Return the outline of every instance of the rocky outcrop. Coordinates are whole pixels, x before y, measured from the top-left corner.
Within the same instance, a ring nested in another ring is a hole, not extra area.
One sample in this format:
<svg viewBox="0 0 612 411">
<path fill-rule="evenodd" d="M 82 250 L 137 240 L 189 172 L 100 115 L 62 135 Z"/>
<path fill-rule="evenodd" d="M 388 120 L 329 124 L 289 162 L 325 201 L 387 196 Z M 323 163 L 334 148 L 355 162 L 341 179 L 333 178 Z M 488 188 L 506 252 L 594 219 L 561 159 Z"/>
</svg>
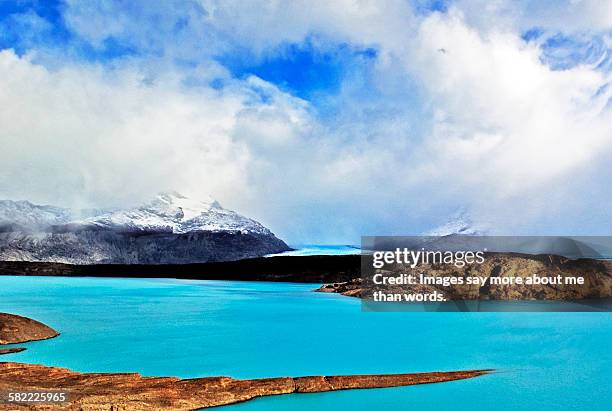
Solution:
<svg viewBox="0 0 612 411">
<path fill-rule="evenodd" d="M 489 373 L 491 370 L 475 370 L 405 374 L 334 376 L 285 377 L 245 380 L 238 380 L 227 377 L 215 377 L 188 379 L 182 379 L 170 377 L 144 377 L 134 373 L 110 374 L 90 374 L 73 372 L 68 369 L 7 362 L 0 364 L 0 392 L 6 393 L 10 391 L 67 392 L 67 401 L 55 403 L 11 403 L 12 409 L 45 410 L 122 410 L 126 411 L 147 410 L 192 410 L 246 401 L 257 397 L 296 393 L 310 393 L 340 390 L 372 388 L 382 388 L 444 382 L 477 377 Z"/>
<path fill-rule="evenodd" d="M 313 291 L 319 292 L 328 293 L 336 293 L 352 297 L 361 297 L 362 291 L 362 283 L 361 278 L 356 278 L 349 281 L 336 283 L 325 284 L 318 288 Z"/>
<path fill-rule="evenodd" d="M 49 339 L 59 335 L 59 333 L 51 328 L 44 324 L 26 317 L 5 313 L 0 313 L 0 344 L 14 344 L 33 341 Z"/>
<path fill-rule="evenodd" d="M 389 285 L 379 286 L 367 282 L 360 278 L 354 278 L 344 282 L 326 284 L 315 291 L 322 292 L 332 292 L 350 296 L 366 298 L 375 291 L 381 290 L 387 293 L 440 293 L 448 300 L 570 300 L 612 298 L 612 261 L 588 259 L 570 259 L 556 255 L 537 255 L 510 253 L 487 253 L 484 262 L 463 267 L 456 267 L 451 264 L 423 264 L 414 269 L 398 264 L 385 271 L 385 276 L 398 276 L 402 274 L 425 275 L 429 277 L 447 278 L 452 277 L 483 277 L 488 278 L 484 286 L 460 284 L 443 285 L 423 284 L 393 286 Z M 502 284 L 492 284 L 490 280 L 493 276 L 502 279 L 512 277 L 520 277 L 524 279 L 531 277 L 541 278 L 560 276 L 562 284 Z M 565 284 L 565 277 L 584 277 L 584 284 Z"/>
</svg>

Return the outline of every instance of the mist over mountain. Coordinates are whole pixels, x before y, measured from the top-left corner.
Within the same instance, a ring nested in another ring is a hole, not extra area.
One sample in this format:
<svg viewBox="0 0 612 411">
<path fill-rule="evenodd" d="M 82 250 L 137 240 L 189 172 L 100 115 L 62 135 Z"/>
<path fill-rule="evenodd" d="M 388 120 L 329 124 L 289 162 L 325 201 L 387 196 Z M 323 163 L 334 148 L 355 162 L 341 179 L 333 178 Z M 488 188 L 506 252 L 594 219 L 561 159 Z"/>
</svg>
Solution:
<svg viewBox="0 0 612 411">
<path fill-rule="evenodd" d="M 470 214 L 464 209 L 459 209 L 443 224 L 440 225 L 423 233 L 424 236 L 446 236 L 456 234 L 476 236 L 477 235 L 488 235 L 490 230 L 483 224 L 476 223 Z"/>
<path fill-rule="evenodd" d="M 0 200 L 0 260 L 15 261 L 48 261 L 78 264 L 113 263 L 155 264 L 168 263 L 189 263 L 213 261 L 223 261 L 260 256 L 290 250 L 288 246 L 268 229 L 256 221 L 224 208 L 216 201 L 209 198 L 203 201 L 189 198 L 175 192 L 160 194 L 148 203 L 133 208 L 114 210 L 74 210 L 46 205 L 38 205 L 25 201 Z"/>
<path fill-rule="evenodd" d="M 0 227 L 4 231 L 17 228 L 34 230 L 35 229 L 42 229 L 54 225 L 65 224 L 69 222 L 72 217 L 72 213 L 69 209 L 47 205 L 37 205 L 24 200 L 18 201 L 4 200 L 0 200 Z"/>
</svg>

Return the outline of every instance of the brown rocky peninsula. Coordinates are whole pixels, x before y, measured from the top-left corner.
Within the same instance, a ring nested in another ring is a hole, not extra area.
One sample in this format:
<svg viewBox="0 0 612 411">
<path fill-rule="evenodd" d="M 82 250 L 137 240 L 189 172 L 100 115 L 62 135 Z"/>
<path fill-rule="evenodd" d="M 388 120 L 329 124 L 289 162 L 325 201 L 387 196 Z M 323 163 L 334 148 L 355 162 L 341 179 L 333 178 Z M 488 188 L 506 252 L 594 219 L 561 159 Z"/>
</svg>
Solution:
<svg viewBox="0 0 612 411">
<path fill-rule="evenodd" d="M 191 410 L 243 402 L 257 397 L 296 393 L 312 393 L 352 389 L 383 388 L 452 381 L 477 377 L 487 374 L 491 370 L 479 370 L 402 374 L 333 376 L 286 377 L 244 380 L 238 380 L 227 377 L 215 377 L 188 379 L 182 379 L 171 377 L 144 377 L 134 373 L 106 373 L 100 374 L 78 373 L 62 368 L 8 362 L 0 363 L 0 392 L 67 392 L 67 402 L 58 403 L 11 403 L 12 409 L 45 410 L 67 409 L 72 410 Z M 6 399 L 0 399 L 0 403 Z"/>
<path fill-rule="evenodd" d="M 484 285 L 451 284 L 446 286 L 441 284 L 390 285 L 378 286 L 360 278 L 353 278 L 347 281 L 327 283 L 315 291 L 338 293 L 348 296 L 367 298 L 375 291 L 382 290 L 387 293 L 424 293 L 439 292 L 448 300 L 572 300 L 612 298 L 612 261 L 589 259 L 569 259 L 558 255 L 544 254 L 538 255 L 514 253 L 487 253 L 483 263 L 456 267 L 451 264 L 423 264 L 414 269 L 402 264 L 396 264 L 385 270 L 379 270 L 375 272 L 391 277 L 409 274 L 443 278 L 457 277 L 462 278 L 478 276 L 488 278 Z M 534 277 L 561 277 L 563 284 L 504 284 L 504 278 L 517 277 L 527 278 Z M 564 284 L 565 277 L 582 277 L 585 284 Z"/>
<path fill-rule="evenodd" d="M 32 341 L 43 340 L 55 337 L 60 334 L 44 324 L 26 317 L 5 313 L 0 313 L 0 345 L 11 344 L 15 344 Z M 22 347 L 14 347 L 16 348 L 0 349 L 0 355 L 14 353 L 22 351 L 26 349 Z"/>
</svg>

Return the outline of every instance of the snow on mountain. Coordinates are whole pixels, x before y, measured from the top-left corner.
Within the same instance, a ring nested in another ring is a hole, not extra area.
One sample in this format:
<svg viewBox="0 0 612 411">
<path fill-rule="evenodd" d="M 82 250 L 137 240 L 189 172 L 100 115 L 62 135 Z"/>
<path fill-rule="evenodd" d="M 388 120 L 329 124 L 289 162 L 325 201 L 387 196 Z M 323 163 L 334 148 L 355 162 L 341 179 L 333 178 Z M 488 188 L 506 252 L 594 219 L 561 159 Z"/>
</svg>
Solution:
<svg viewBox="0 0 612 411">
<path fill-rule="evenodd" d="M 67 224 L 73 217 L 72 212 L 68 209 L 46 205 L 36 205 L 27 201 L 0 200 L 0 226 L 17 226 L 25 228 L 40 228 L 54 225 Z"/>
<path fill-rule="evenodd" d="M 211 198 L 203 201 L 190 199 L 177 193 L 161 193 L 147 204 L 133 208 L 113 211 L 93 210 L 83 212 L 49 206 L 40 206 L 24 201 L 0 201 L 0 261 L 35 261 L 58 262 L 73 264 L 178 264 L 217 261 L 226 261 L 257 257 L 290 250 L 288 246 L 260 223 L 225 208 Z"/>
<path fill-rule="evenodd" d="M 125 210 L 120 210 L 97 216 L 74 223 L 109 228 L 139 231 L 150 231 L 171 232 L 177 234 L 200 231 L 215 232 L 235 232 L 265 234 L 271 234 L 269 230 L 259 223 L 230 210 L 225 209 L 216 201 L 209 198 L 204 201 L 191 199 L 175 192 L 160 194 L 152 201 L 142 206 Z"/>
<path fill-rule="evenodd" d="M 486 235 L 488 230 L 486 228 L 476 224 L 470 216 L 465 210 L 459 210 L 455 215 L 442 225 L 423 233 L 424 236 L 445 236 L 457 234 L 466 235 Z"/>
<path fill-rule="evenodd" d="M 25 201 L 0 200 L 0 226 L 14 226 L 31 229 L 39 229 L 54 226 L 70 225 L 75 227 L 86 226 L 133 231 L 169 232 L 179 234 L 197 231 L 254 233 L 259 234 L 271 234 L 269 230 L 259 223 L 230 210 L 225 209 L 216 201 L 210 198 L 203 200 L 194 200 L 175 192 L 161 193 L 150 202 L 138 207 L 112 211 L 96 210 L 82 211 L 46 205 L 38 205 Z M 88 218 L 78 218 L 84 215 Z"/>
</svg>

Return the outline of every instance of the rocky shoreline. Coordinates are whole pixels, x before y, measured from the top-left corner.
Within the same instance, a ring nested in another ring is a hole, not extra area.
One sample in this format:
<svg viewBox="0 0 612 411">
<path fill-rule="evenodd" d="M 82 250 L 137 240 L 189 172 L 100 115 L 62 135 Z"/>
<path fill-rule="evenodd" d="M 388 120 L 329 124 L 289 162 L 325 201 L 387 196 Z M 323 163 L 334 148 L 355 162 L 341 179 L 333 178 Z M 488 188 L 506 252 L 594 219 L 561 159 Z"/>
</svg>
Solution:
<svg viewBox="0 0 612 411">
<path fill-rule="evenodd" d="M 361 297 L 363 293 L 362 280 L 361 278 L 355 278 L 357 279 L 352 279 L 346 282 L 342 282 L 325 284 L 314 290 L 315 292 L 328 293 L 335 293 L 350 297 L 362 298 Z"/>
<path fill-rule="evenodd" d="M 445 382 L 478 377 L 490 373 L 492 370 L 477 370 L 400 374 L 373 375 L 323 376 L 288 377 L 241 380 L 225 377 L 212 377 L 188 379 L 169 377 L 144 377 L 135 373 L 80 373 L 61 368 L 38 365 L 5 362 L 0 364 L 0 392 L 64 392 L 68 401 L 55 403 L 11 403 L 12 409 L 43 410 L 67 409 L 72 410 L 112 410 L 135 411 L 156 409 L 193 410 L 247 401 L 258 397 L 297 393 L 314 393 L 340 390 L 384 388 Z"/>
</svg>

